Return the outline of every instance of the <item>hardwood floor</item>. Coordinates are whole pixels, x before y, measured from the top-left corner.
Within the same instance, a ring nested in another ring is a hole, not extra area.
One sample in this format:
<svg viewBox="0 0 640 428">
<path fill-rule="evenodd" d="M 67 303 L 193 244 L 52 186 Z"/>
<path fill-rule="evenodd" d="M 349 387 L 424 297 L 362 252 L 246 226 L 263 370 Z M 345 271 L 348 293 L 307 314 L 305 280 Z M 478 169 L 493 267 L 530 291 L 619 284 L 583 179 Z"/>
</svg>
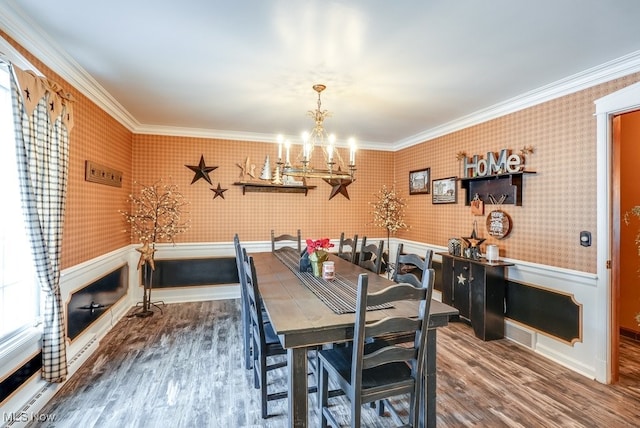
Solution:
<svg viewBox="0 0 640 428">
<path fill-rule="evenodd" d="M 287 419 L 286 399 L 269 403 L 270 418 L 263 420 L 260 416 L 259 392 L 253 388 L 253 375 L 242 367 L 241 333 L 238 300 L 228 300 L 167 305 L 163 314 L 144 319 L 128 318 L 121 320 L 103 340 L 98 350 L 67 383 L 41 413 L 54 415 L 55 423 L 37 426 L 65 427 L 285 427 Z M 474 337 L 470 327 L 462 323 L 453 323 L 438 332 L 438 427 L 609 427 L 640 426 L 640 346 L 628 339 L 622 339 L 621 381 L 615 385 L 603 385 L 573 372 L 507 340 L 483 342 Z M 390 417 L 377 418 L 374 410 L 367 407 L 363 412 L 363 420 L 367 427 L 393 427 Z M 281 370 L 269 376 L 278 379 L 272 386 L 274 391 L 286 388 L 286 373 Z M 337 409 L 348 424 L 348 409 L 343 398 L 337 397 Z M 310 426 L 317 426 L 314 395 L 310 395 Z M 406 411 L 406 404 L 401 399 L 395 402 Z"/>
</svg>

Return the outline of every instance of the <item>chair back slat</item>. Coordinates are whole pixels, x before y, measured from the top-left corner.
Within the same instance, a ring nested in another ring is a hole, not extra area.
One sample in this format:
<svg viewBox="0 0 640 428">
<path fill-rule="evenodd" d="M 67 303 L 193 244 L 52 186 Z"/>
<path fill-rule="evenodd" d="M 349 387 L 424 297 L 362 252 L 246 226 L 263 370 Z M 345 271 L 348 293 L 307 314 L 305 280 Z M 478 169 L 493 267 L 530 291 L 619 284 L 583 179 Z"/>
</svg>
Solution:
<svg viewBox="0 0 640 428">
<path fill-rule="evenodd" d="M 421 321 L 419 319 L 407 318 L 386 318 L 375 323 L 367 324 L 365 333 L 365 337 L 376 337 L 390 333 L 396 333 L 394 334 L 403 333 L 414 332 L 420 328 Z"/>
<path fill-rule="evenodd" d="M 372 243 L 367 244 L 367 238 L 363 236 L 358 265 L 376 274 L 379 274 L 381 270 L 383 257 L 384 241 L 380 240 L 378 244 Z"/>
<path fill-rule="evenodd" d="M 431 268 L 432 263 L 433 251 L 429 249 L 427 250 L 424 258 L 416 254 L 403 254 L 403 244 L 399 243 L 397 248 L 395 267 L 392 281 L 400 283 L 404 282 L 409 283 L 415 286 L 420 287 L 422 283 L 422 276 L 424 271 Z"/>
<path fill-rule="evenodd" d="M 368 306 L 375 306 L 387 303 L 395 302 L 401 300 L 420 300 L 424 299 L 426 293 L 425 289 L 417 287 L 407 283 L 400 284 L 394 284 L 378 292 L 368 294 L 367 299 Z"/>
<path fill-rule="evenodd" d="M 362 369 L 365 370 L 386 364 L 409 361 L 417 358 L 417 350 L 413 348 L 401 347 L 397 347 L 387 347 L 363 356 L 363 364 Z"/>
<path fill-rule="evenodd" d="M 356 262 L 357 250 L 358 234 L 355 234 L 353 238 L 345 238 L 344 232 L 342 232 L 338 249 L 338 256 L 343 259 L 355 264 Z"/>
<path fill-rule="evenodd" d="M 301 252 L 301 232 L 298 228 L 296 235 L 286 234 L 282 234 L 276 236 L 274 230 L 271 230 L 271 239 L 272 253 L 283 248 L 293 248 L 297 249 L 299 255 Z M 279 243 L 283 245 L 275 244 Z"/>
</svg>

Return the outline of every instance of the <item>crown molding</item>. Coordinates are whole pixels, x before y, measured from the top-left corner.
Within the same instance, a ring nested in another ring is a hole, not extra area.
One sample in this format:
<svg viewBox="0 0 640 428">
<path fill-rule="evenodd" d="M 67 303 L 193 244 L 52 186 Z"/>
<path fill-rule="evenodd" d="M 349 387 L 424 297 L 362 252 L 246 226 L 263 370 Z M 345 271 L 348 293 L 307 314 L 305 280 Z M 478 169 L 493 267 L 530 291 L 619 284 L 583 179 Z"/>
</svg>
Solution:
<svg viewBox="0 0 640 428">
<path fill-rule="evenodd" d="M 447 123 L 430 129 L 398 141 L 393 146 L 396 151 L 445 135 L 512 113 L 603 83 L 640 71 L 640 50 L 632 53 L 536 89 Z"/>
<path fill-rule="evenodd" d="M 39 26 L 18 7 L 13 0 L 4 0 L 4 4 L 0 8 L 0 15 L 3 19 L 5 27 L 4 31 L 18 43 L 109 114 L 133 133 L 140 125 L 138 121 L 109 93 L 72 58 L 68 55 L 66 51 L 45 34 Z"/>
</svg>

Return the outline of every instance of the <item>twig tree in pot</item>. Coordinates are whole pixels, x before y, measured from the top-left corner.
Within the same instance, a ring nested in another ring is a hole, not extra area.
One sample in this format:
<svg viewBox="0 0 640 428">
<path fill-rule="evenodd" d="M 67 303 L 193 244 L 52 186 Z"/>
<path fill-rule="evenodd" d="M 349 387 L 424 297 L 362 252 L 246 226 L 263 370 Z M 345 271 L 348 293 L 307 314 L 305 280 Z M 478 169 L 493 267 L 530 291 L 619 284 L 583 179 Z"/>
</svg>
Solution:
<svg viewBox="0 0 640 428">
<path fill-rule="evenodd" d="M 143 245 L 135 250 L 141 254 L 137 265 L 138 271 L 143 267 L 142 279 L 144 291 L 142 301 L 138 310 L 135 315 L 141 317 L 147 317 L 153 315 L 151 297 L 152 277 L 155 266 L 154 256 L 157 242 L 173 242 L 176 235 L 185 231 L 189 228 L 189 221 L 183 218 L 187 213 L 182 210 L 188 204 L 176 185 L 165 183 L 160 180 L 152 185 L 142 186 L 138 194 L 130 194 L 128 199 L 131 205 L 131 212 L 120 211 L 129 226 L 131 235 Z"/>
<path fill-rule="evenodd" d="M 388 260 L 390 252 L 390 236 L 394 235 L 399 230 L 410 228 L 404 221 L 405 214 L 404 210 L 406 205 L 405 201 L 397 192 L 394 186 L 388 189 L 385 184 L 376 194 L 376 201 L 370 203 L 373 209 L 373 224 L 378 227 L 385 229 L 387 233 L 387 261 L 387 266 L 386 271 L 389 278 L 391 272 L 394 268 Z"/>
</svg>

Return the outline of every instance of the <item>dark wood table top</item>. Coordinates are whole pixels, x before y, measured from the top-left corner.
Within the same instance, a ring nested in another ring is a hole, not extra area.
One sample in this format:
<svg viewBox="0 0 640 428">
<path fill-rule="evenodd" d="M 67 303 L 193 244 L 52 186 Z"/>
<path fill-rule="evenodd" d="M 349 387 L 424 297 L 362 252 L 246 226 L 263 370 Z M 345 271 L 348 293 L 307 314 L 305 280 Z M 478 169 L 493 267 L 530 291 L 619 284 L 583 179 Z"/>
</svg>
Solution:
<svg viewBox="0 0 640 428">
<path fill-rule="evenodd" d="M 269 251 L 268 253 L 253 253 L 258 282 L 264 303 L 273 327 L 286 348 L 310 346 L 352 340 L 355 313 L 337 314 L 320 300 L 313 292 L 300 282 L 293 272 Z M 331 254 L 329 260 L 334 261 L 336 272 L 356 284 L 360 273 L 368 273 L 370 292 L 389 286 L 393 282 Z M 432 300 L 431 309 L 430 329 L 447 324 L 449 316 L 458 314 L 458 310 L 439 301 Z M 396 302 L 393 308 L 372 311 L 370 319 L 381 319 L 388 316 L 406 315 L 408 313 L 415 313 L 415 302 Z"/>
</svg>

